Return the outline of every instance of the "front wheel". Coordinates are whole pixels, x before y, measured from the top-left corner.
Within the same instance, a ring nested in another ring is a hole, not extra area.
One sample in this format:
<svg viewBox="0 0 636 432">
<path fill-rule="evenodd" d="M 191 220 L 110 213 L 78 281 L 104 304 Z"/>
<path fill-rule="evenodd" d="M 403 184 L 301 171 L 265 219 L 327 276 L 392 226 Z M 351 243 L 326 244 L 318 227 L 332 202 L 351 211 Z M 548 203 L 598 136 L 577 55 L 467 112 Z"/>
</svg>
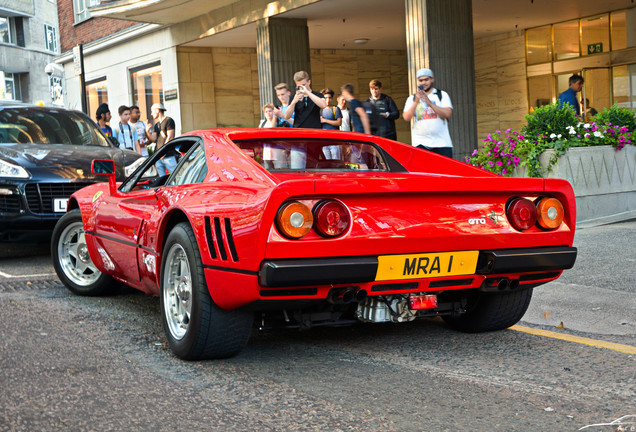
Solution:
<svg viewBox="0 0 636 432">
<path fill-rule="evenodd" d="M 58 221 L 54 229 L 51 241 L 51 253 L 55 270 L 58 276 L 65 286 L 75 294 L 87 296 L 95 296 L 107 294 L 117 285 L 113 278 L 100 272 L 91 260 L 86 243 L 81 214 L 80 210 L 76 209 L 68 212 Z"/>
<path fill-rule="evenodd" d="M 478 292 L 474 293 L 469 297 L 465 313 L 458 316 L 449 316 L 443 317 L 444 321 L 451 327 L 462 332 L 473 333 L 501 330 L 509 327 L 519 322 L 525 313 L 529 305 L 532 296 L 533 288 L 527 288 L 515 291 L 499 293 L 488 293 Z"/>
<path fill-rule="evenodd" d="M 187 360 L 195 360 L 225 358 L 238 354 L 246 345 L 250 335 L 254 315 L 248 312 L 223 310 L 214 303 L 208 290 L 195 235 L 189 224 L 184 222 L 176 225 L 169 234 L 164 246 L 161 273 L 161 295 L 160 300 L 163 325 L 172 351 L 178 356 Z"/>
</svg>

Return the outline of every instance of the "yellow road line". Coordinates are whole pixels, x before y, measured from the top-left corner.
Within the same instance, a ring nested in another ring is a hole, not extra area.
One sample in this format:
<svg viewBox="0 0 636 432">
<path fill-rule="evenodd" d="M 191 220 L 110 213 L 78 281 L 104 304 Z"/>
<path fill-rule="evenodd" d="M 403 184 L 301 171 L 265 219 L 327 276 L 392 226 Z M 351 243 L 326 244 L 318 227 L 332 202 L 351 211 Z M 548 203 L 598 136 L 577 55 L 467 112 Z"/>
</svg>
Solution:
<svg viewBox="0 0 636 432">
<path fill-rule="evenodd" d="M 636 347 L 634 346 L 609 342 L 583 337 L 545 330 L 532 328 L 518 325 L 514 325 L 509 329 L 530 334 L 583 344 L 589 346 L 611 350 L 627 354 L 636 354 Z"/>
</svg>

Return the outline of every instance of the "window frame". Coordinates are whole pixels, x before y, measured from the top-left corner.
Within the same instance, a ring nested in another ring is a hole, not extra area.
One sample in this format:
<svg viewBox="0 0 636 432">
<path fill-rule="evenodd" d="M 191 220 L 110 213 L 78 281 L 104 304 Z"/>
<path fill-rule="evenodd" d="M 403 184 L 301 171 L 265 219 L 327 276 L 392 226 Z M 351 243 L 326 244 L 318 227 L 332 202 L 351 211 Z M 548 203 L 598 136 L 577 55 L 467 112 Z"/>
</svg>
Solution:
<svg viewBox="0 0 636 432">
<path fill-rule="evenodd" d="M 44 23 L 45 43 L 45 50 L 58 54 L 58 40 L 57 29 L 55 26 Z M 49 34 L 52 34 L 53 37 L 52 46 L 53 47 L 49 46 Z"/>
</svg>

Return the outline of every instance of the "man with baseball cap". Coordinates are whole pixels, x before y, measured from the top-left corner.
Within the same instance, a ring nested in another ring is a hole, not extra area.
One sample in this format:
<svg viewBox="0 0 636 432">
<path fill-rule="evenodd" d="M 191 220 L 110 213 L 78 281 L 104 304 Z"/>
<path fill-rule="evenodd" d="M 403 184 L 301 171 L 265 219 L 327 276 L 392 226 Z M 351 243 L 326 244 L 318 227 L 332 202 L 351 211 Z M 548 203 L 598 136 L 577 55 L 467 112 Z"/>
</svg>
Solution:
<svg viewBox="0 0 636 432">
<path fill-rule="evenodd" d="M 175 124 L 174 120 L 165 114 L 166 109 L 162 103 L 156 103 L 151 106 L 151 115 L 156 122 L 153 127 L 149 122 L 146 127 L 146 133 L 149 141 L 156 143 L 155 151 L 159 151 L 163 146 L 175 137 Z M 174 154 L 167 154 L 156 162 L 156 167 L 160 175 L 170 174 L 178 164 Z"/>
<path fill-rule="evenodd" d="M 96 112 L 96 116 L 97 124 L 100 129 L 105 135 L 109 137 L 113 135 L 112 130 L 108 123 L 111 119 L 111 115 L 110 110 L 107 103 L 103 103 L 98 106 Z"/>
<path fill-rule="evenodd" d="M 452 114 L 453 107 L 450 98 L 446 92 L 435 89 L 433 85 L 435 80 L 432 70 L 425 68 L 418 70 L 416 74 L 417 82 L 417 92 L 409 97 L 406 102 L 403 113 L 404 120 L 409 121 L 413 120 L 412 133 L 412 145 L 452 158 L 452 143 L 448 127 L 448 120 Z"/>
</svg>

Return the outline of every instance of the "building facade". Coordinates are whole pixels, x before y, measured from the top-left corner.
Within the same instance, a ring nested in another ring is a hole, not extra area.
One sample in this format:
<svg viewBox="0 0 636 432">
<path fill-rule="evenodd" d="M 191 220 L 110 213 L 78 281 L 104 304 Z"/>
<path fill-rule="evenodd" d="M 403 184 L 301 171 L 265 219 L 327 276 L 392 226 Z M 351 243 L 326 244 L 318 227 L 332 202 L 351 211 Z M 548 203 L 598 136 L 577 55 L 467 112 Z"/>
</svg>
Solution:
<svg viewBox="0 0 636 432">
<path fill-rule="evenodd" d="M 490 131 L 520 127 L 533 106 L 555 100 L 568 76 L 575 72 L 586 75 L 586 96 L 597 110 L 614 102 L 634 104 L 634 40 L 630 30 L 635 7 L 627 0 L 612 0 L 611 5 L 587 0 L 577 3 L 579 7 L 552 8 L 531 2 L 511 12 L 504 0 L 396 0 L 342 0 L 336 8 L 326 0 L 193 0 L 181 8 L 176 0 L 160 0 L 161 7 L 122 0 L 111 0 L 88 8 L 92 18 L 74 24 L 73 32 L 62 31 L 64 52 L 57 60 L 64 68 L 67 106 L 81 108 L 82 89 L 70 47 L 83 43 L 86 89 L 90 115 L 100 102 L 107 101 L 114 113 L 118 105 L 140 105 L 143 120 L 153 102 L 162 102 L 177 125 L 177 133 L 208 127 L 255 127 L 260 121 L 262 104 L 276 101 L 273 86 L 282 81 L 291 84 L 294 71 L 310 71 L 314 91 L 327 86 L 337 91 L 343 83 L 353 83 L 359 99 L 367 99 L 370 79 L 380 79 L 384 92 L 392 96 L 400 109 L 415 87 L 415 70 L 429 66 L 436 74 L 435 86 L 448 92 L 455 108 L 449 124 L 458 160 L 469 154 Z M 400 119 L 396 122 L 399 141 L 410 143 L 410 124 Z M 60 9 L 74 7 L 74 15 L 85 13 L 76 0 L 59 0 Z M 607 28 L 594 22 L 608 22 Z M 65 22 L 60 11 L 60 23 Z"/>
<path fill-rule="evenodd" d="M 60 51 L 56 2 L 47 0 L 4 0 L 0 6 L 0 100 L 13 100 L 34 103 L 38 103 L 63 105 L 63 70 L 52 63 Z"/>
</svg>

